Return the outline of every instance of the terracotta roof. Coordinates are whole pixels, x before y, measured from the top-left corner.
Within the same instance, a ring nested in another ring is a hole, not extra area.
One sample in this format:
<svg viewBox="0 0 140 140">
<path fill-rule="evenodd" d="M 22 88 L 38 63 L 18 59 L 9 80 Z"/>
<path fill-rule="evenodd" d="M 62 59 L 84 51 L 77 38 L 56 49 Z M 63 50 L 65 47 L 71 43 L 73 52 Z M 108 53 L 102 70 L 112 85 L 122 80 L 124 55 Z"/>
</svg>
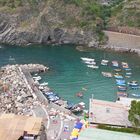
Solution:
<svg viewBox="0 0 140 140">
<path fill-rule="evenodd" d="M 0 138 L 3 140 L 16 140 L 21 136 L 22 136 L 24 131 L 26 131 L 29 133 L 27 134 L 32 134 L 37 135 L 39 133 L 41 126 L 42 118 L 40 118 L 29 116 L 25 116 L 10 114 L 2 114 L 0 117 Z"/>
</svg>

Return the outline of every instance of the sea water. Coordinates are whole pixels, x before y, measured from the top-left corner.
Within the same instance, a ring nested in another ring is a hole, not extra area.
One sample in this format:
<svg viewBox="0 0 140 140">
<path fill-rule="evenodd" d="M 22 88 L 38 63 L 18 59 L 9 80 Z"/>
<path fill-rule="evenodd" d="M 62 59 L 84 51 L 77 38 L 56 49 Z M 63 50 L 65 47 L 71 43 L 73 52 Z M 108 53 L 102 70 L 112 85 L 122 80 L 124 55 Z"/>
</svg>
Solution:
<svg viewBox="0 0 140 140">
<path fill-rule="evenodd" d="M 101 72 L 103 71 L 114 72 L 112 66 L 101 66 L 100 63 L 102 59 L 108 59 L 111 63 L 111 61 L 116 60 L 119 62 L 127 62 L 132 70 L 132 74 L 131 78 L 125 78 L 126 81 L 137 80 L 140 84 L 140 59 L 137 55 L 131 54 L 113 52 L 109 52 L 101 50 L 94 50 L 85 52 L 81 52 L 75 49 L 74 45 L 50 46 L 36 45 L 25 47 L 11 46 L 1 45 L 0 52 L 0 67 L 9 64 L 15 64 L 38 63 L 43 64 L 51 68 L 49 72 L 41 74 L 42 78 L 41 82 L 48 82 L 51 89 L 55 92 L 59 94 L 59 96 L 74 103 L 82 102 L 86 102 L 86 107 L 88 107 L 89 99 L 93 96 L 94 99 L 98 99 L 110 101 L 116 101 L 117 97 L 116 93 L 117 89 L 115 78 L 107 78 L 102 76 Z M 94 58 L 100 68 L 95 70 L 87 67 L 81 60 L 80 57 L 87 57 Z M 136 90 L 131 90 L 129 87 L 127 91 L 129 97 L 133 97 L 131 93 L 140 93 L 140 89 Z M 84 93 L 83 94 L 83 100 L 75 95 L 80 92 Z"/>
</svg>

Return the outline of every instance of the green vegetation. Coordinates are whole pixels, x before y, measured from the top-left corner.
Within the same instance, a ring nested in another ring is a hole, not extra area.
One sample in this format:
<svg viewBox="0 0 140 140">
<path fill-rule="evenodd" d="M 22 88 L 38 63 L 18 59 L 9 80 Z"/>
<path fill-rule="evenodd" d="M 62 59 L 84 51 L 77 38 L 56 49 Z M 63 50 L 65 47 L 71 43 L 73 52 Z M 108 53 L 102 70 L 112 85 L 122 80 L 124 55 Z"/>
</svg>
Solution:
<svg viewBox="0 0 140 140">
<path fill-rule="evenodd" d="M 120 132 L 133 133 L 140 135 L 140 128 L 135 129 L 137 128 L 125 128 L 113 127 L 101 124 L 100 125 L 99 123 L 98 128 L 107 130 Z"/>
<path fill-rule="evenodd" d="M 140 28 L 140 1 L 138 0 L 125 0 L 127 1 L 123 1 L 121 2 L 117 5 L 112 8 L 111 13 L 112 13 L 111 16 L 110 20 L 108 25 L 111 26 L 117 26 L 115 27 L 122 26 L 133 27 Z"/>
<path fill-rule="evenodd" d="M 48 1 L 46 0 L 40 0 L 42 1 L 34 0 L 0 0 L 0 6 L 7 6 L 13 8 L 14 8 L 25 5 L 25 3 L 27 3 L 31 6 L 36 5 L 40 2 L 43 1 Z"/>
<path fill-rule="evenodd" d="M 132 123 L 134 127 L 140 127 L 140 101 L 137 101 L 135 100 L 131 102 L 131 109 L 129 111 L 129 116 L 128 117 L 129 119 Z"/>
</svg>

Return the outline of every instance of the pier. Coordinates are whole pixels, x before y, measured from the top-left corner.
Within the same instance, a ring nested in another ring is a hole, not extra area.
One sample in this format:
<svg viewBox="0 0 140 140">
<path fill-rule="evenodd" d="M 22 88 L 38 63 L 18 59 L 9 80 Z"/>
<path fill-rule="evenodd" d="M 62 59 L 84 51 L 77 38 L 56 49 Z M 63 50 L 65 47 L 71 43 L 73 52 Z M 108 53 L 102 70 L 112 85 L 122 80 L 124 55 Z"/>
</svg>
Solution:
<svg viewBox="0 0 140 140">
<path fill-rule="evenodd" d="M 71 114 L 71 111 L 67 109 L 52 102 L 48 103 L 47 99 L 40 90 L 39 91 L 38 85 L 35 84 L 31 74 L 33 72 L 37 73 L 40 72 L 45 72 L 49 69 L 46 67 L 38 64 L 36 65 L 30 64 L 28 65 L 8 65 L 1 68 L 0 73 L 1 80 L 0 81 L 0 93 L 1 91 L 0 98 L 0 116 L 4 113 L 13 113 L 18 115 L 33 116 L 40 117 L 43 119 L 43 123 L 45 127 L 45 137 L 47 137 L 47 139 L 51 139 L 53 136 L 55 140 L 56 140 L 69 138 L 74 125 L 75 121 L 78 117 L 73 114 Z M 63 132 L 65 125 L 69 125 L 69 131 L 66 136 Z M 55 125 L 54 122 L 54 118 L 57 123 Z M 44 138 L 44 135 L 41 135 L 42 139 Z M 55 114 L 57 115 L 52 115 L 51 113 Z M 48 91 L 50 90 L 48 86 Z M 29 72 L 28 70 L 29 67 Z"/>
</svg>

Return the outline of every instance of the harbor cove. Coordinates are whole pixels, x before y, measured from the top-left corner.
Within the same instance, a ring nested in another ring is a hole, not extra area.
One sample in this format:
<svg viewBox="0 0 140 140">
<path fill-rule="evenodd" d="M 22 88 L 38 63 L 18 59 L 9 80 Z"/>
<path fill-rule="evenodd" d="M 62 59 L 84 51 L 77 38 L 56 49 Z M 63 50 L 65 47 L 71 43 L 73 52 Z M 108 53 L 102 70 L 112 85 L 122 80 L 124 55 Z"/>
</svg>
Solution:
<svg viewBox="0 0 140 140">
<path fill-rule="evenodd" d="M 48 87 L 57 94 L 63 99 L 76 104 L 83 101 L 86 105 L 86 109 L 90 108 L 89 107 L 89 98 L 93 97 L 93 98 L 102 100 L 111 101 L 117 101 L 117 92 L 118 90 L 114 76 L 111 78 L 104 77 L 101 72 L 109 72 L 115 75 L 114 69 L 112 66 L 112 61 L 117 61 L 121 67 L 121 62 L 127 62 L 132 70 L 131 69 L 132 74 L 130 78 L 125 78 L 126 82 L 127 83 L 133 80 L 140 82 L 140 60 L 139 62 L 140 57 L 136 54 L 128 53 L 122 53 L 110 51 L 107 51 L 96 49 L 81 51 L 77 50 L 75 45 L 33 45 L 26 47 L 11 46 L 5 45 L 1 45 L 0 52 L 0 67 L 4 66 L 8 64 L 26 64 L 33 63 L 31 64 L 37 63 L 42 64 L 49 67 L 49 71 L 45 73 L 40 73 L 41 79 L 40 83 L 48 82 Z M 87 66 L 81 59 L 82 57 L 91 58 L 95 59 L 96 65 L 100 67 L 97 69 L 93 69 Z M 128 97 L 138 98 L 132 95 L 136 94 L 140 94 L 140 89 L 132 89 L 128 86 L 127 91 Z M 107 66 L 101 65 L 101 60 L 106 59 L 109 61 Z M 83 97 L 79 98 L 76 93 L 82 93 Z M 122 69 L 122 75 L 125 75 L 125 71 Z"/>
</svg>

